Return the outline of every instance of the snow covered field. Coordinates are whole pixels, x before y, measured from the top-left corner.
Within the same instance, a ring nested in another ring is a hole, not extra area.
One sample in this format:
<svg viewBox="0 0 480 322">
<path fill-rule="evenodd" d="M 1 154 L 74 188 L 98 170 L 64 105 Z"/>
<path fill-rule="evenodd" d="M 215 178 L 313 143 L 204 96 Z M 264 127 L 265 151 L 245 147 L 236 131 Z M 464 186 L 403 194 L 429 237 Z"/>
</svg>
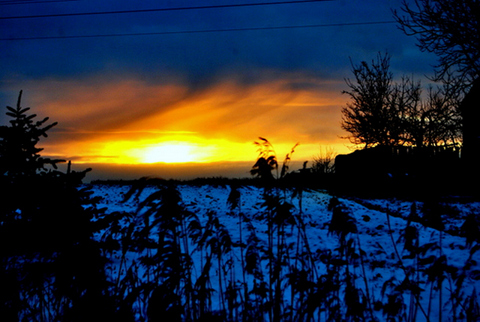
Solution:
<svg viewBox="0 0 480 322">
<path fill-rule="evenodd" d="M 91 188 L 94 197 L 101 197 L 98 206 L 105 208 L 104 228 L 96 237 L 104 242 L 115 240 L 119 246 L 107 254 L 114 264 L 109 269 L 111 278 L 126 295 L 132 295 L 137 318 L 141 320 L 148 314 L 153 315 L 154 301 L 166 301 L 165 296 L 135 290 L 139 285 L 168 284 L 173 278 L 165 275 L 166 269 L 159 261 L 165 240 L 169 239 L 164 220 L 169 212 L 181 212 L 176 245 L 186 259 L 180 267 L 189 269 L 176 287 L 162 290 L 168 294 L 173 289 L 178 291 L 176 303 L 192 310 L 191 315 L 208 313 L 232 320 L 240 320 L 246 309 L 251 319 L 278 320 L 353 320 L 362 319 L 369 320 L 452 321 L 479 318 L 480 282 L 480 254 L 478 241 L 467 240 L 466 234 L 475 232 L 472 218 L 480 216 L 480 202 L 466 202 L 430 203 L 396 200 L 336 198 L 323 191 L 306 190 L 301 191 L 274 189 L 265 197 L 263 188 L 243 185 L 234 190 L 228 185 L 179 185 L 167 194 L 150 195 L 164 188 L 149 186 L 138 190 L 125 201 L 131 186 L 123 185 L 93 184 Z M 149 241 L 153 246 L 139 246 L 135 240 Z M 200 224 L 196 231 L 199 236 L 193 238 L 194 224 Z M 208 295 L 202 298 L 198 290 L 204 290 Z M 192 288 L 193 300 L 188 292 L 189 282 Z M 178 201 L 171 193 L 177 189 Z M 463 225 L 470 214 L 469 225 Z M 168 310 L 174 313 L 174 303 Z M 229 244 L 223 239 L 228 234 Z"/>
</svg>

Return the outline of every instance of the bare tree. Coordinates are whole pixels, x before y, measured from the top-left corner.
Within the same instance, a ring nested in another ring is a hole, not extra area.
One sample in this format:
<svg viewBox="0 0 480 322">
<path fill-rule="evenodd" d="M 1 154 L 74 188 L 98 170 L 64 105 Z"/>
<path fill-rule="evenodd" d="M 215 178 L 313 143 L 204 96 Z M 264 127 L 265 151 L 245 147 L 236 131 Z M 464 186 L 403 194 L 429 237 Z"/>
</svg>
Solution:
<svg viewBox="0 0 480 322">
<path fill-rule="evenodd" d="M 313 173 L 320 174 L 330 174 L 335 171 L 335 167 L 334 163 L 337 153 L 330 147 L 324 149 L 320 148 L 320 153 L 313 157 L 313 162 L 312 169 Z"/>
<path fill-rule="evenodd" d="M 450 72 L 455 72 L 457 78 L 461 79 L 464 84 L 471 85 L 473 81 L 479 77 L 480 71 L 480 0 L 418 0 L 410 1 L 402 0 L 401 11 L 393 10 L 394 16 L 400 25 L 400 29 L 406 34 L 415 36 L 419 40 L 417 44 L 421 50 L 435 53 L 439 58 L 439 62 L 436 66 L 436 72 L 435 79 L 444 81 Z"/>
<path fill-rule="evenodd" d="M 461 116 L 459 110 L 459 102 L 458 98 L 459 92 L 454 89 L 450 89 L 447 85 L 437 89 L 429 88 L 427 98 L 423 103 L 421 109 L 421 118 L 423 123 L 424 133 L 424 138 L 423 145 L 429 146 L 444 145 L 452 145 L 456 146 L 460 143 L 461 137 Z"/>
<path fill-rule="evenodd" d="M 459 110 L 459 99 L 460 95 L 456 84 L 448 82 L 436 88 L 430 87 L 427 93 L 427 97 L 422 101 L 421 95 L 422 91 L 420 82 L 404 76 L 397 82 L 393 82 L 393 75 L 389 71 L 389 55 L 379 55 L 370 65 L 365 62 L 353 67 L 356 83 L 347 79 L 346 82 L 351 91 L 343 91 L 353 99 L 342 110 L 342 128 L 352 134 L 348 137 L 353 144 L 362 144 L 367 148 L 379 145 L 384 146 L 412 146 L 419 147 L 443 145 L 457 145 L 461 138 L 461 116 Z"/>
<path fill-rule="evenodd" d="M 415 109 L 419 103 L 421 90 L 420 83 L 404 76 L 399 83 L 393 83 L 393 75 L 389 70 L 390 56 L 379 53 L 376 60 L 372 61 L 371 65 L 363 61 L 358 65 L 352 65 L 352 69 L 356 82 L 346 79 L 347 86 L 351 89 L 342 93 L 349 95 L 352 100 L 342 110 L 342 128 L 351 134 L 348 138 L 355 145 L 363 145 L 367 148 L 378 145 L 393 146 L 405 144 L 408 136 L 405 132 L 408 127 L 405 124 L 405 116 L 409 109 Z"/>
<path fill-rule="evenodd" d="M 435 53 L 439 58 L 439 62 L 436 66 L 434 80 L 441 81 L 449 86 L 453 86 L 459 89 L 461 95 L 465 95 L 459 108 L 461 113 L 463 138 L 462 157 L 469 166 L 470 170 L 475 170 L 480 176 L 480 172 L 476 165 L 480 159 L 480 129 L 477 124 L 480 117 L 480 110 L 477 105 L 480 100 L 480 0 L 418 0 L 410 1 L 402 0 L 401 12 L 394 9 L 393 13 L 402 30 L 408 35 L 414 35 L 417 39 L 417 44 L 421 50 Z"/>
</svg>

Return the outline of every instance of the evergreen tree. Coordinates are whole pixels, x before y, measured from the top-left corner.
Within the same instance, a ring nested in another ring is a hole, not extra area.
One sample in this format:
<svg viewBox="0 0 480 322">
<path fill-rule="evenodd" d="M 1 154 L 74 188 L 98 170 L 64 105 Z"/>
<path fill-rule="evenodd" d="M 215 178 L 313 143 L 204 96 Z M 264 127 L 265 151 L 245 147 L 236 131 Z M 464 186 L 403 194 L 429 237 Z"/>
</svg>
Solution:
<svg viewBox="0 0 480 322">
<path fill-rule="evenodd" d="M 48 118 L 38 121 L 35 114 L 28 114 L 29 108 L 21 108 L 21 91 L 15 108 L 7 107 L 7 116 L 11 117 L 10 126 L 0 126 L 0 184 L 2 199 L 0 206 L 0 315 L 7 320 L 34 320 L 38 321 L 88 319 L 88 314 L 100 315 L 91 308 L 100 306 L 100 312 L 106 312 L 112 307 L 109 303 L 103 262 L 98 245 L 93 239 L 94 228 L 92 218 L 97 210 L 88 190 L 81 188 L 82 180 L 89 169 L 81 172 L 68 171 L 64 173 L 57 169 L 57 164 L 65 161 L 42 158 L 40 154 L 43 149 L 36 147 L 42 137 L 47 137 L 47 131 L 58 123 L 47 124 Z"/>
<path fill-rule="evenodd" d="M 40 121 L 35 121 L 36 114 L 28 115 L 27 113 L 31 108 L 21 108 L 21 102 L 22 90 L 20 92 L 16 108 L 8 106 L 6 115 L 11 117 L 10 123 L 10 127 L 4 126 L 0 127 L 0 160 L 1 174 L 8 177 L 11 181 L 27 177 L 31 177 L 41 172 L 45 172 L 47 163 L 51 165 L 56 169 L 59 162 L 65 162 L 65 160 L 54 160 L 42 158 L 39 154 L 43 149 L 36 147 L 41 137 L 47 137 L 47 131 L 56 125 L 56 122 L 48 125 L 44 124 L 50 119 L 47 117 Z"/>
</svg>

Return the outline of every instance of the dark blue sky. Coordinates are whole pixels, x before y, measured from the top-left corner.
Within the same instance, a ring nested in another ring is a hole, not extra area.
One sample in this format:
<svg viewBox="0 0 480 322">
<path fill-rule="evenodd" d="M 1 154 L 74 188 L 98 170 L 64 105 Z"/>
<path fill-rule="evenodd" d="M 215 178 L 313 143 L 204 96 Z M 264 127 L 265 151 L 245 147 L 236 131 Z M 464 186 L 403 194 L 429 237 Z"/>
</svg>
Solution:
<svg viewBox="0 0 480 322">
<path fill-rule="evenodd" d="M 5 82 L 50 78 L 76 78 L 105 73 L 120 77 L 127 74 L 153 81 L 164 81 L 172 76 L 181 77 L 193 83 L 202 83 L 230 73 L 242 74 L 246 81 L 256 81 L 258 70 L 267 69 L 308 72 L 317 76 L 340 77 L 349 76 L 349 57 L 356 61 L 373 59 L 377 51 L 388 51 L 392 56 L 392 68 L 408 73 L 431 73 L 431 58 L 420 53 L 414 44 L 415 40 L 402 34 L 394 23 L 373 25 L 351 25 L 309 28 L 201 33 L 67 39 L 31 40 L 2 40 L 0 81 Z M 244 28 L 337 24 L 392 21 L 391 9 L 399 7 L 399 0 L 364 0 L 360 1 L 333 0 L 292 4 L 189 10 L 57 17 L 4 19 L 0 21 L 3 39 L 22 38 L 76 36 L 235 29 Z M 7 5 L 0 5 L 1 17 L 86 12 L 106 12 L 175 7 L 186 7 L 259 2 L 242 0 L 228 1 L 103 1 L 80 0 L 61 2 Z"/>
</svg>

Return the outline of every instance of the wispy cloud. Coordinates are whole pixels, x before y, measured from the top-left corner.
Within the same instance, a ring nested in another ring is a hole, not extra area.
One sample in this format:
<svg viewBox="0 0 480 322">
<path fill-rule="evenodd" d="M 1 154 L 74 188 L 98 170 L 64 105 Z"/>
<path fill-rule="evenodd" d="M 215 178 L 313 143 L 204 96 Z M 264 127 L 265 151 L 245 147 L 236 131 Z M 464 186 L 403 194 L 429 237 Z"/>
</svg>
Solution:
<svg viewBox="0 0 480 322">
<path fill-rule="evenodd" d="M 303 155 L 314 155 L 318 145 L 341 145 L 340 110 L 346 98 L 341 95 L 342 84 L 332 80 L 316 78 L 298 73 L 277 73 L 278 78 L 250 84 L 240 82 L 234 78 L 225 78 L 207 87 L 194 90 L 183 84 L 153 84 L 133 79 L 117 81 L 96 79 L 73 82 L 61 82 L 55 81 L 35 82 L 26 93 L 25 99 L 39 114 L 48 116 L 59 123 L 45 145 L 52 153 L 89 156 L 97 160 L 115 159 L 114 146 L 118 157 L 123 146 L 124 151 L 145 148 L 166 142 L 186 142 L 212 147 L 215 151 L 209 160 L 227 159 L 232 160 L 245 160 L 251 149 L 250 143 L 259 136 L 267 137 L 281 149 L 299 141 L 305 149 Z M 53 94 L 49 97 L 42 95 L 45 91 Z"/>
</svg>

